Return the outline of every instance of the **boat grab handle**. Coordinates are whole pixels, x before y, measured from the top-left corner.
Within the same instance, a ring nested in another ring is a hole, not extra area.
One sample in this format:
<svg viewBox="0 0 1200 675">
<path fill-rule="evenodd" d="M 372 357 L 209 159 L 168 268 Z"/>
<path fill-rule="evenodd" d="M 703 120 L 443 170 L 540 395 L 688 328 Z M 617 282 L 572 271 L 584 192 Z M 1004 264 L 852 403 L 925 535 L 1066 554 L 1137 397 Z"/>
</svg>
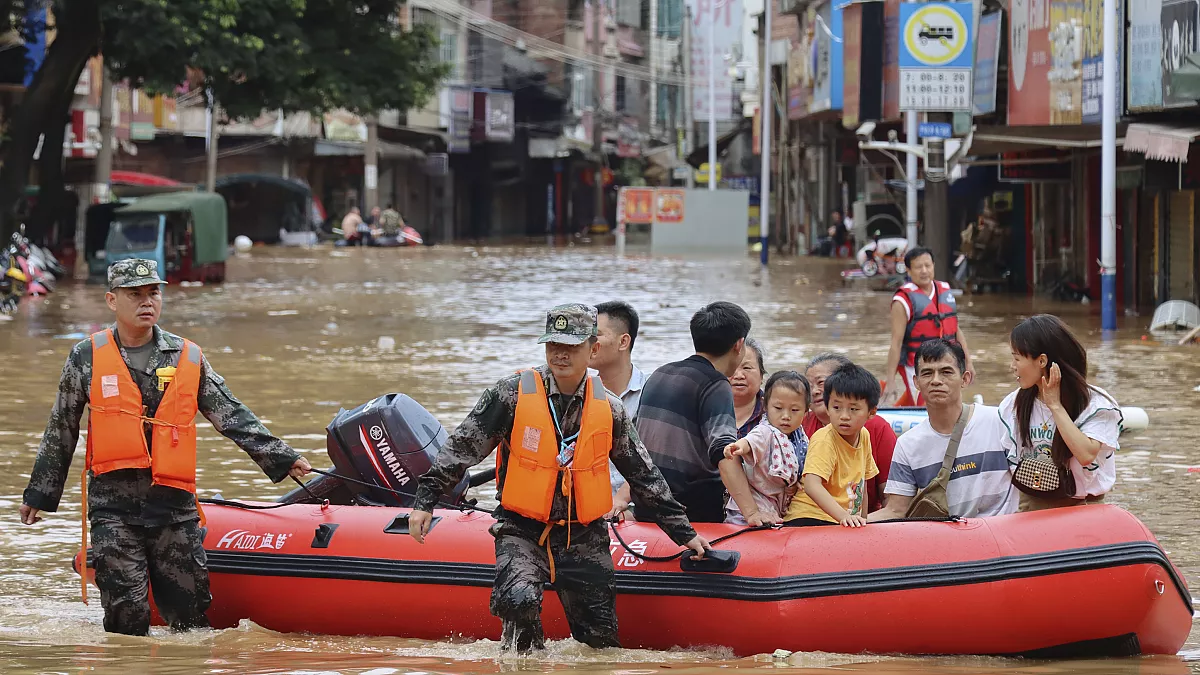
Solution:
<svg viewBox="0 0 1200 675">
<path fill-rule="evenodd" d="M 721 550 L 711 549 L 706 552 L 704 557 L 697 559 L 687 555 L 680 558 L 680 567 L 683 572 L 731 573 L 735 571 L 740 561 L 741 553 L 734 550 Z"/>
<path fill-rule="evenodd" d="M 384 529 L 385 534 L 410 534 L 409 525 L 409 514 L 402 514 L 394 518 Z M 429 531 L 433 529 L 441 519 L 441 516 L 434 516 L 430 522 Z"/>
</svg>

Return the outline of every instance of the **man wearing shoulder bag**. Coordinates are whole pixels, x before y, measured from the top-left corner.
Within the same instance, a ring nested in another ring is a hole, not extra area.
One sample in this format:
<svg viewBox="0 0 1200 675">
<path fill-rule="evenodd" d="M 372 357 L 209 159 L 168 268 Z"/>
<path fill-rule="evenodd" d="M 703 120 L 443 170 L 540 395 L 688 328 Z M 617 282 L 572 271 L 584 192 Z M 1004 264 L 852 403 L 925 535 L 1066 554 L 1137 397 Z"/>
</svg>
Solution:
<svg viewBox="0 0 1200 675">
<path fill-rule="evenodd" d="M 916 384 L 927 404 L 928 418 L 898 438 L 889 479 L 884 490 L 886 497 L 884 508 L 870 515 L 869 521 L 932 516 L 985 517 L 1015 513 L 1019 504 L 1018 493 L 1012 483 L 1011 469 L 1001 442 L 1004 429 L 996 407 L 963 404 L 963 393 L 971 381 L 963 348 L 954 340 L 939 338 L 923 343 L 916 354 Z"/>
</svg>

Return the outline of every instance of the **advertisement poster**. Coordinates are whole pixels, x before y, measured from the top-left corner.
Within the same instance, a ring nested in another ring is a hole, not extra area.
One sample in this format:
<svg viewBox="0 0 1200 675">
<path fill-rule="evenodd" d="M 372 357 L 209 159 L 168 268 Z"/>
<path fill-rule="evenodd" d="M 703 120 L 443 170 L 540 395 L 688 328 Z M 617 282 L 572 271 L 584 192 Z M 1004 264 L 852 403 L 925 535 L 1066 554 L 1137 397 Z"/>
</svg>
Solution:
<svg viewBox="0 0 1200 675">
<path fill-rule="evenodd" d="M 1197 19 L 1199 3 L 1195 0 L 1163 0 L 1161 13 L 1162 55 L 1162 79 L 1163 107 L 1193 106 L 1197 101 L 1176 96 L 1172 90 L 1172 75 L 1184 62 L 1184 57 L 1197 51 Z"/>
<path fill-rule="evenodd" d="M 623 222 L 627 224 L 648 224 L 654 222 L 654 188 L 635 188 L 627 187 L 621 189 L 624 207 L 622 211 Z"/>
<path fill-rule="evenodd" d="M 720 121 L 733 119 L 733 81 L 730 67 L 735 45 L 740 43 L 742 33 L 743 7 L 742 0 L 686 0 L 692 19 L 690 38 L 691 42 L 690 64 L 695 83 L 692 89 L 692 103 L 694 115 L 698 120 L 707 119 L 709 112 L 708 70 L 711 63 L 714 68 L 715 94 L 715 118 Z M 715 21 L 711 33 L 715 39 L 710 43 L 710 24 Z"/>
<path fill-rule="evenodd" d="M 1078 51 L 1077 40 L 1084 38 L 1084 32 L 1074 29 L 1083 26 L 1084 0 L 1050 0 L 1050 50 L 1051 66 L 1049 74 L 1050 84 L 1050 125 L 1076 125 L 1082 122 L 1082 64 L 1074 59 Z"/>
<path fill-rule="evenodd" d="M 1085 0 L 1084 35 L 1084 54 L 1082 68 L 1082 119 L 1085 124 L 1097 124 L 1101 123 L 1103 83 L 1103 49 L 1104 42 L 1103 19 L 1103 0 Z M 1123 110 L 1119 102 L 1123 101 L 1122 71 L 1123 35 L 1119 31 L 1117 46 L 1117 78 L 1115 99 L 1118 103 L 1117 116 L 1121 115 Z M 1118 16 L 1124 16 L 1124 0 L 1117 0 L 1118 8 Z"/>
<path fill-rule="evenodd" d="M 1049 79 L 1050 61 L 1050 0 L 1012 0 L 1011 8 L 1009 38 L 1008 117 L 1009 125 L 1044 125 L 1050 122 L 1050 83 Z"/>
<path fill-rule="evenodd" d="M 675 189 L 656 189 L 655 194 L 656 207 L 654 218 L 656 223 L 681 223 L 684 218 L 684 191 Z"/>
<path fill-rule="evenodd" d="M 811 53 L 813 80 L 812 87 L 813 93 L 809 108 L 810 114 L 830 110 L 841 110 L 844 106 L 843 96 L 845 39 L 843 35 L 845 10 L 839 6 L 835 8 L 831 2 L 823 2 L 816 11 L 816 25 Z M 833 37 L 842 35 L 843 39 L 837 40 Z"/>
<path fill-rule="evenodd" d="M 1127 105 L 1130 112 L 1134 112 L 1161 109 L 1163 100 L 1162 79 L 1163 49 L 1163 35 L 1161 26 L 1162 0 L 1129 0 L 1128 57 L 1129 61 L 1127 91 L 1128 95 Z"/>
<path fill-rule="evenodd" d="M 808 61 L 806 57 L 811 48 L 814 26 L 810 23 L 802 34 L 799 42 L 792 45 L 789 52 L 787 68 L 787 92 L 788 96 L 787 107 L 788 119 L 795 120 L 804 118 L 808 112 L 808 106 L 811 95 L 812 78 L 808 68 Z"/>
<path fill-rule="evenodd" d="M 996 93 L 998 69 L 998 62 L 1002 22 L 1002 12 L 994 12 L 981 16 L 979 23 L 974 64 L 973 93 L 973 115 L 984 115 L 996 112 Z"/>
</svg>

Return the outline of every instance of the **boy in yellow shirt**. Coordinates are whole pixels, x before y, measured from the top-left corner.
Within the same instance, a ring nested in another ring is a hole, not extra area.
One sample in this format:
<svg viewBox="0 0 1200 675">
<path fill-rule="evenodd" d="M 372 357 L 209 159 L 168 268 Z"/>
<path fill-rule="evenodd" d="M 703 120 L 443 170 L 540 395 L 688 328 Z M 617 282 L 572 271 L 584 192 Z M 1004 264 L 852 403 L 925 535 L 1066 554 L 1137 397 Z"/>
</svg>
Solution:
<svg viewBox="0 0 1200 675">
<path fill-rule="evenodd" d="M 785 518 L 785 526 L 799 526 L 839 524 L 846 527 L 861 527 L 867 524 L 868 505 L 866 491 L 866 481 L 880 473 L 873 458 L 869 432 L 863 427 L 876 412 L 881 393 L 878 380 L 866 369 L 854 365 L 846 365 L 836 370 L 825 382 L 823 394 L 831 423 L 812 435 L 802 473 L 803 490 L 790 502 Z"/>
</svg>

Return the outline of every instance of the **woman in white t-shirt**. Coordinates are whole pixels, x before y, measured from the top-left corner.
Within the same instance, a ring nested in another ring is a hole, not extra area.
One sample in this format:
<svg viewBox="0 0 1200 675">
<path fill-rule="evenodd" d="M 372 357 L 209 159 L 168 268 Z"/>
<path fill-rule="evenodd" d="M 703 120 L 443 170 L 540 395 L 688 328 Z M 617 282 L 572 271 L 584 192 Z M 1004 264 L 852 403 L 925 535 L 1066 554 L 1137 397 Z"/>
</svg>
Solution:
<svg viewBox="0 0 1200 675">
<path fill-rule="evenodd" d="M 1013 466 L 1022 458 L 1039 454 L 1053 459 L 1059 466 L 1069 467 L 1075 482 L 1075 494 L 1068 498 L 1052 499 L 1021 493 L 1019 511 L 1029 511 L 1099 502 L 1113 488 L 1116 478 L 1114 456 L 1119 447 L 1119 428 L 1122 418 L 1118 404 L 1107 392 L 1087 382 L 1087 352 L 1061 319 L 1051 315 L 1035 315 L 1020 323 L 1011 333 L 1012 367 L 1021 388 L 1005 398 L 998 410 L 1006 428 L 1003 444 Z"/>
</svg>

